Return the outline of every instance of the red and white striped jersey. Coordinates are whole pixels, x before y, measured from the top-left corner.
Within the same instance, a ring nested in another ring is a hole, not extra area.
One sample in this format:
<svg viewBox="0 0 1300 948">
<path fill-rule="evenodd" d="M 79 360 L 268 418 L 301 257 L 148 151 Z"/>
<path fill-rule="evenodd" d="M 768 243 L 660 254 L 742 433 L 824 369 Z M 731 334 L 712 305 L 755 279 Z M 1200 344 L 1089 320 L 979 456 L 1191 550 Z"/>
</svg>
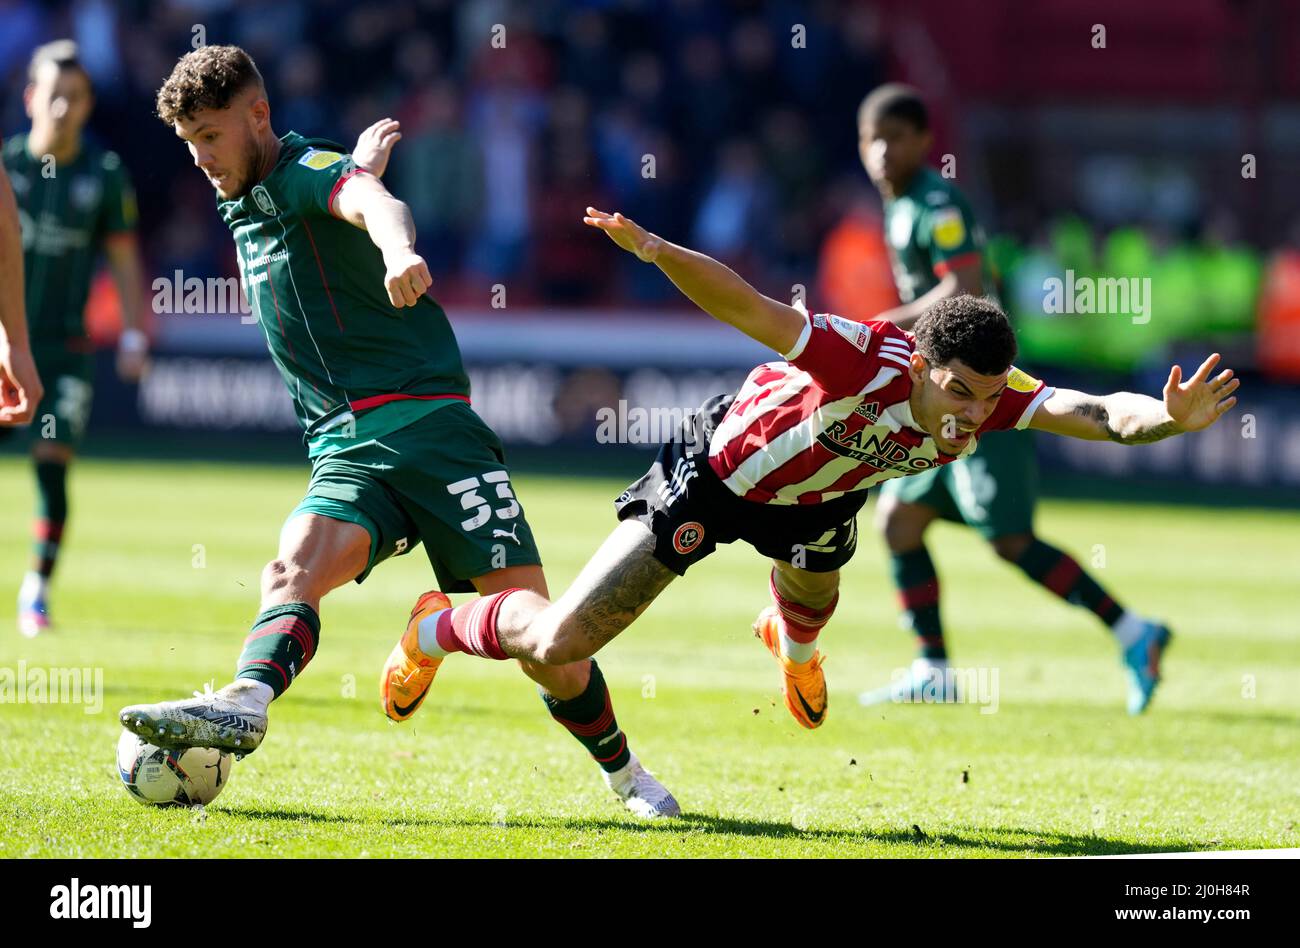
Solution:
<svg viewBox="0 0 1300 948">
<path fill-rule="evenodd" d="M 751 372 L 710 439 L 709 462 L 716 475 L 736 494 L 753 502 L 776 504 L 815 504 L 876 485 L 890 478 L 921 472 L 971 454 L 983 432 L 1026 427 L 1037 409 L 1055 390 L 1013 367 L 996 409 L 958 455 L 945 455 L 917 425 L 910 408 L 911 381 L 907 372 L 915 337 L 887 321 L 857 322 L 829 314 L 805 315 L 805 328 L 785 360 L 762 364 Z"/>
</svg>

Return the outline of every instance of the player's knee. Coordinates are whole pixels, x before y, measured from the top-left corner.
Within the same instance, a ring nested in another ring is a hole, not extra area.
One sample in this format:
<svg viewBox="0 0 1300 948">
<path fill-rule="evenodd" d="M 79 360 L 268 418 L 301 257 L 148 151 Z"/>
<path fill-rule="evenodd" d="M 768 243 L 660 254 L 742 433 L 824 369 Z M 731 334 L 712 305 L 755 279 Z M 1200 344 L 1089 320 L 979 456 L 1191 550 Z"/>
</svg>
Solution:
<svg viewBox="0 0 1300 948">
<path fill-rule="evenodd" d="M 778 564 L 777 571 L 777 587 L 782 596 L 802 604 L 819 607 L 834 598 L 839 586 L 839 571 L 820 572 L 784 567 Z"/>
<path fill-rule="evenodd" d="M 910 505 L 894 503 L 879 509 L 876 516 L 876 524 L 890 550 L 894 552 L 902 552 L 914 549 L 922 545 L 925 531 L 931 518 Z"/>
<path fill-rule="evenodd" d="M 1033 535 L 1028 533 L 1001 536 L 993 538 L 990 542 L 997 555 L 1004 560 L 1013 564 L 1018 561 L 1033 541 Z"/>
<path fill-rule="evenodd" d="M 557 621 L 547 624 L 545 628 L 539 630 L 540 635 L 534 649 L 538 661 L 543 664 L 554 666 L 565 665 L 590 658 L 595 652 L 594 644 L 583 632 L 579 624 L 572 615 L 566 615 Z"/>
<path fill-rule="evenodd" d="M 300 565 L 278 558 L 267 563 L 262 572 L 262 590 L 264 597 L 272 597 L 303 585 L 306 572 Z"/>
</svg>

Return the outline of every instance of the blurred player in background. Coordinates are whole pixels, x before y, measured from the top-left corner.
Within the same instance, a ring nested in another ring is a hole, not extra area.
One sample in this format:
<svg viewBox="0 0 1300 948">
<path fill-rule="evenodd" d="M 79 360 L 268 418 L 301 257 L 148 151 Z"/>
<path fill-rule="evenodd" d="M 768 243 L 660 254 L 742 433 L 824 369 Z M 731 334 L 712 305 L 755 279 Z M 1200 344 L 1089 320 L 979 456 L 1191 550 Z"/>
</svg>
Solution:
<svg viewBox="0 0 1300 948">
<path fill-rule="evenodd" d="M 363 133 L 353 156 L 329 141 L 273 132 L 263 78 L 246 52 L 234 46 L 206 46 L 183 56 L 158 94 L 158 115 L 182 140 L 217 193 L 218 209 L 234 235 L 243 282 L 305 433 L 312 470 L 308 492 L 283 525 L 278 556 L 263 571 L 261 605 L 239 659 L 234 683 L 195 699 L 129 707 L 120 712 L 123 725 L 157 744 L 215 747 L 243 754 L 257 749 L 266 731 L 269 705 L 289 688 L 317 651 L 320 601 L 330 591 L 354 580 L 359 583 L 385 558 L 412 551 L 421 541 L 442 589 L 491 595 L 523 587 L 545 597 L 546 583 L 532 533 L 511 486 L 500 440 L 469 406 L 469 386 L 453 331 L 441 306 L 426 293 L 432 283 L 427 264 L 414 250 L 415 232 L 410 210 L 378 181 L 400 132 L 397 123 L 385 119 Z M 678 815 L 672 795 L 640 765 L 618 725 L 603 676 L 595 662 L 586 658 L 559 668 L 521 662 L 524 671 L 540 685 L 547 709 L 588 751 L 623 804 L 642 818 Z M 406 663 L 400 659 L 381 676 L 382 706 L 391 719 L 404 722 L 418 709 L 439 662 Z M 424 613 L 451 605 L 441 592 L 418 599 L 407 629 L 412 641 Z"/>
<path fill-rule="evenodd" d="M 1128 611 L 1068 554 L 1037 537 L 1032 526 L 1039 474 L 1031 431 L 995 431 L 980 439 L 976 452 L 949 465 L 882 485 L 875 518 L 890 551 L 892 576 L 899 590 L 905 623 L 916 636 L 921 650 L 908 672 L 889 685 L 860 695 L 863 705 L 890 702 L 944 702 L 957 700 L 940 615 L 939 579 L 924 539 L 927 527 L 938 517 L 976 528 L 999 556 L 1056 595 L 1093 613 L 1116 637 L 1129 678 L 1128 711 L 1140 714 L 1151 700 L 1158 679 L 1159 660 L 1171 637 L 1167 626 Z M 992 294 L 994 287 L 985 267 L 982 233 L 963 194 L 950 181 L 925 163 L 932 142 L 926 106 L 915 88 L 890 83 L 872 92 L 859 107 L 858 121 L 860 158 L 884 201 L 884 226 L 901 305 L 880 315 L 907 330 L 933 302 L 963 293 Z"/>
<path fill-rule="evenodd" d="M 68 518 L 67 471 L 85 431 L 93 393 L 93 349 L 86 330 L 84 314 L 92 277 L 101 251 L 105 255 L 118 292 L 124 329 L 120 337 L 117 370 L 125 381 L 138 381 L 146 366 L 146 338 L 137 324 L 142 310 L 141 266 L 136 235 L 136 201 L 120 157 L 82 138 L 94 103 L 90 77 L 79 62 L 76 44 L 65 39 L 38 48 L 31 59 L 24 101 L 32 129 L 5 142 L 2 159 L 13 184 L 22 223 L 26 304 L 32 353 L 47 390 L 35 410 L 30 431 L 38 494 L 32 565 L 21 584 L 18 599 L 18 629 L 30 638 L 49 627 L 49 585 Z"/>
</svg>

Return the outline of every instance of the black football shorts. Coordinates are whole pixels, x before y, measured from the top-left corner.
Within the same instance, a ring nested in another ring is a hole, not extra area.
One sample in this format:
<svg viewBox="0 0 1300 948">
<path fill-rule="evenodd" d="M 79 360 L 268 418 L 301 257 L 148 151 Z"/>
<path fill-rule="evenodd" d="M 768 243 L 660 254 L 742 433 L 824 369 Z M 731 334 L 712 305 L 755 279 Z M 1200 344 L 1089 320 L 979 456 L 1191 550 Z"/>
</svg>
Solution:
<svg viewBox="0 0 1300 948">
<path fill-rule="evenodd" d="M 714 551 L 717 545 L 743 539 L 764 556 L 788 562 L 812 572 L 831 572 L 849 562 L 857 546 L 856 516 L 866 499 L 866 491 L 857 491 L 816 505 L 772 505 L 743 500 L 722 483 L 708 463 L 708 445 L 715 429 L 731 405 L 734 395 L 712 397 L 685 419 L 677 437 L 662 445 L 649 471 L 614 500 L 619 520 L 635 519 L 647 525 L 655 536 L 654 558 L 679 575 Z"/>
</svg>

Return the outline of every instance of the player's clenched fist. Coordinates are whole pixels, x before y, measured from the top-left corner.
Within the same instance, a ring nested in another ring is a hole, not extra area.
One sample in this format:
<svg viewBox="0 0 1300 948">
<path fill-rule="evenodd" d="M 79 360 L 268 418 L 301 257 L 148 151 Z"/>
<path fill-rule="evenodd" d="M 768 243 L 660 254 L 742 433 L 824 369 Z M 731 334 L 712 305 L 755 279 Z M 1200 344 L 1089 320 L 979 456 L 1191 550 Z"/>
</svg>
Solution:
<svg viewBox="0 0 1300 948">
<path fill-rule="evenodd" d="M 43 387 L 29 348 L 11 348 L 5 339 L 0 336 L 0 426 L 22 425 L 30 422 L 43 395 Z"/>
<path fill-rule="evenodd" d="M 660 239 L 621 214 L 617 212 L 612 215 L 589 206 L 583 219 L 586 224 L 602 230 L 620 247 L 637 255 L 642 261 L 653 262 L 657 256 L 662 243 Z"/>
<path fill-rule="evenodd" d="M 385 279 L 385 286 L 391 303 L 396 307 L 414 306 L 432 285 L 430 272 L 425 261 L 419 254 L 407 253 L 392 257 L 385 257 L 387 271 Z"/>
</svg>

